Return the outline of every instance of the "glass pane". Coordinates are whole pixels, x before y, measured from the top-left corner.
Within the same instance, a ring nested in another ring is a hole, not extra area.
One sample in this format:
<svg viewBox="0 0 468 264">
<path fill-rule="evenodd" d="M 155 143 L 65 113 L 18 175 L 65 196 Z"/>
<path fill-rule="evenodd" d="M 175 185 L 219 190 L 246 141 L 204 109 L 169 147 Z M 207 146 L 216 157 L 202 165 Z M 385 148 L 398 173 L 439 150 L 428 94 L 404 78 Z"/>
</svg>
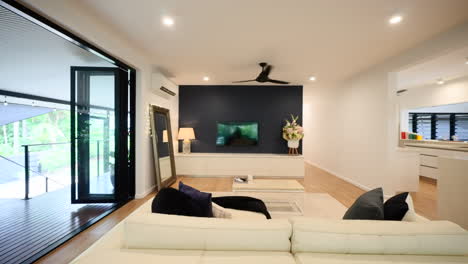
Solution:
<svg viewBox="0 0 468 264">
<path fill-rule="evenodd" d="M 90 194 L 114 194 L 114 172 L 115 134 L 114 97 L 115 77 L 112 75 L 90 75 L 90 95 L 91 109 L 89 135 L 90 153 L 89 167 L 90 165 L 89 176 L 89 186 Z"/>
<path fill-rule="evenodd" d="M 456 114 L 455 117 L 455 137 L 460 141 L 468 141 L 468 114 Z"/>
<path fill-rule="evenodd" d="M 436 117 L 436 139 L 439 140 L 450 140 L 450 114 L 437 114 Z"/>
<path fill-rule="evenodd" d="M 417 114 L 417 133 L 423 136 L 424 139 L 431 139 L 431 114 Z"/>
<path fill-rule="evenodd" d="M 410 132 L 414 132 L 413 129 L 413 114 L 410 113 L 409 116 L 408 121 L 409 119 L 408 123 L 409 121 L 408 126 L 408 131 Z"/>
</svg>

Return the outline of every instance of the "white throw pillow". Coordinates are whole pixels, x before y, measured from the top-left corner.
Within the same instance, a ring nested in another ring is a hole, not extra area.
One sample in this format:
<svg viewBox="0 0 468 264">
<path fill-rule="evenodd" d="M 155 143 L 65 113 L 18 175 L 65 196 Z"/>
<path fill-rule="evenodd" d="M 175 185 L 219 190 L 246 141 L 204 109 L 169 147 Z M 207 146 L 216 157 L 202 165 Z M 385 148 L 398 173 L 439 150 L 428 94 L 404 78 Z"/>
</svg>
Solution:
<svg viewBox="0 0 468 264">
<path fill-rule="evenodd" d="M 406 222 L 423 222 L 428 221 L 427 219 L 416 214 L 413 201 L 410 192 L 407 197 L 406 202 L 408 205 L 408 210 L 404 216 L 401 221 Z M 387 198 L 385 201 L 388 200 Z"/>
<path fill-rule="evenodd" d="M 408 210 L 404 216 L 402 220 L 402 221 L 409 222 L 416 222 L 418 221 L 414 206 L 413 200 L 412 199 L 411 194 L 408 194 L 406 201 L 406 202 L 408 205 Z"/>
<path fill-rule="evenodd" d="M 223 218 L 230 219 L 232 218 L 232 214 L 227 210 L 224 208 L 220 206 L 215 203 L 212 203 L 212 208 L 213 216 L 216 218 Z"/>
</svg>

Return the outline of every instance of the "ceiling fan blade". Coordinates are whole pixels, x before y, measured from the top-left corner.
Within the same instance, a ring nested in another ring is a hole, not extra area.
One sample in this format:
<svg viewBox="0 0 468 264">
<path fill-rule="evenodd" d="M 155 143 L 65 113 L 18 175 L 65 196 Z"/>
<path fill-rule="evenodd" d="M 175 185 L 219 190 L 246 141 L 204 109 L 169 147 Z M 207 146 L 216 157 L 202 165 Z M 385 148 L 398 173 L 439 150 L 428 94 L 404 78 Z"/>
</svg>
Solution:
<svg viewBox="0 0 468 264">
<path fill-rule="evenodd" d="M 280 84 L 289 84 L 290 82 L 283 81 L 279 80 L 268 79 L 268 82 Z"/>
<path fill-rule="evenodd" d="M 268 76 L 273 68 L 273 66 L 271 65 L 267 65 L 265 68 L 264 72 L 262 73 L 265 74 L 267 76 Z"/>
<path fill-rule="evenodd" d="M 254 79 L 250 80 L 246 80 L 240 81 L 234 81 L 231 83 L 243 83 L 257 81 Z"/>
</svg>

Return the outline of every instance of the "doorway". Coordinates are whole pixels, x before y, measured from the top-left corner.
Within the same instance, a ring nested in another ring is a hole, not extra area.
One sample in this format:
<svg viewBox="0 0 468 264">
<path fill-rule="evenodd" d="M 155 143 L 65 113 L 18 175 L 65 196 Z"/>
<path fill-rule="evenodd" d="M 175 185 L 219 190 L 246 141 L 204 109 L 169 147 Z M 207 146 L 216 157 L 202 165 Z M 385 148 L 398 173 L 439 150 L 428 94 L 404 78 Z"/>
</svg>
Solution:
<svg viewBox="0 0 468 264">
<path fill-rule="evenodd" d="M 0 196 L 0 263 L 31 263 L 90 226 L 134 198 L 135 186 L 134 166 L 135 144 L 135 69 L 68 31 L 24 7 L 16 1 L 0 0 L 0 31 L 2 38 L 2 48 L 0 52 L 0 158 L 0 189 L 10 191 L 11 196 Z"/>
</svg>

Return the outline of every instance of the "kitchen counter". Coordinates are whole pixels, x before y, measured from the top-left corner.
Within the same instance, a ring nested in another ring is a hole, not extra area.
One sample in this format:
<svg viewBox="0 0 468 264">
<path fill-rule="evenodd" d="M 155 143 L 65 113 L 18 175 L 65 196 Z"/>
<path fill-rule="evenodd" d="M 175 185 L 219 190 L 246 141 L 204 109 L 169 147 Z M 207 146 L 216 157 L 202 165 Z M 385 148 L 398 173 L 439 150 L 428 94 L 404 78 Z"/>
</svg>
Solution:
<svg viewBox="0 0 468 264">
<path fill-rule="evenodd" d="M 468 143 L 462 142 L 451 142 L 443 141 L 425 140 L 421 141 L 413 140 L 400 140 L 400 148 L 419 153 L 419 174 L 418 175 L 437 180 L 444 175 L 439 171 L 439 158 L 458 159 L 465 160 L 463 159 L 468 159 Z"/>
<path fill-rule="evenodd" d="M 401 142 L 402 146 L 407 147 L 412 147 L 430 149 L 447 150 L 449 151 L 468 152 L 468 143 L 466 142 L 452 142 L 446 141 L 424 140 L 401 140 Z"/>
</svg>

